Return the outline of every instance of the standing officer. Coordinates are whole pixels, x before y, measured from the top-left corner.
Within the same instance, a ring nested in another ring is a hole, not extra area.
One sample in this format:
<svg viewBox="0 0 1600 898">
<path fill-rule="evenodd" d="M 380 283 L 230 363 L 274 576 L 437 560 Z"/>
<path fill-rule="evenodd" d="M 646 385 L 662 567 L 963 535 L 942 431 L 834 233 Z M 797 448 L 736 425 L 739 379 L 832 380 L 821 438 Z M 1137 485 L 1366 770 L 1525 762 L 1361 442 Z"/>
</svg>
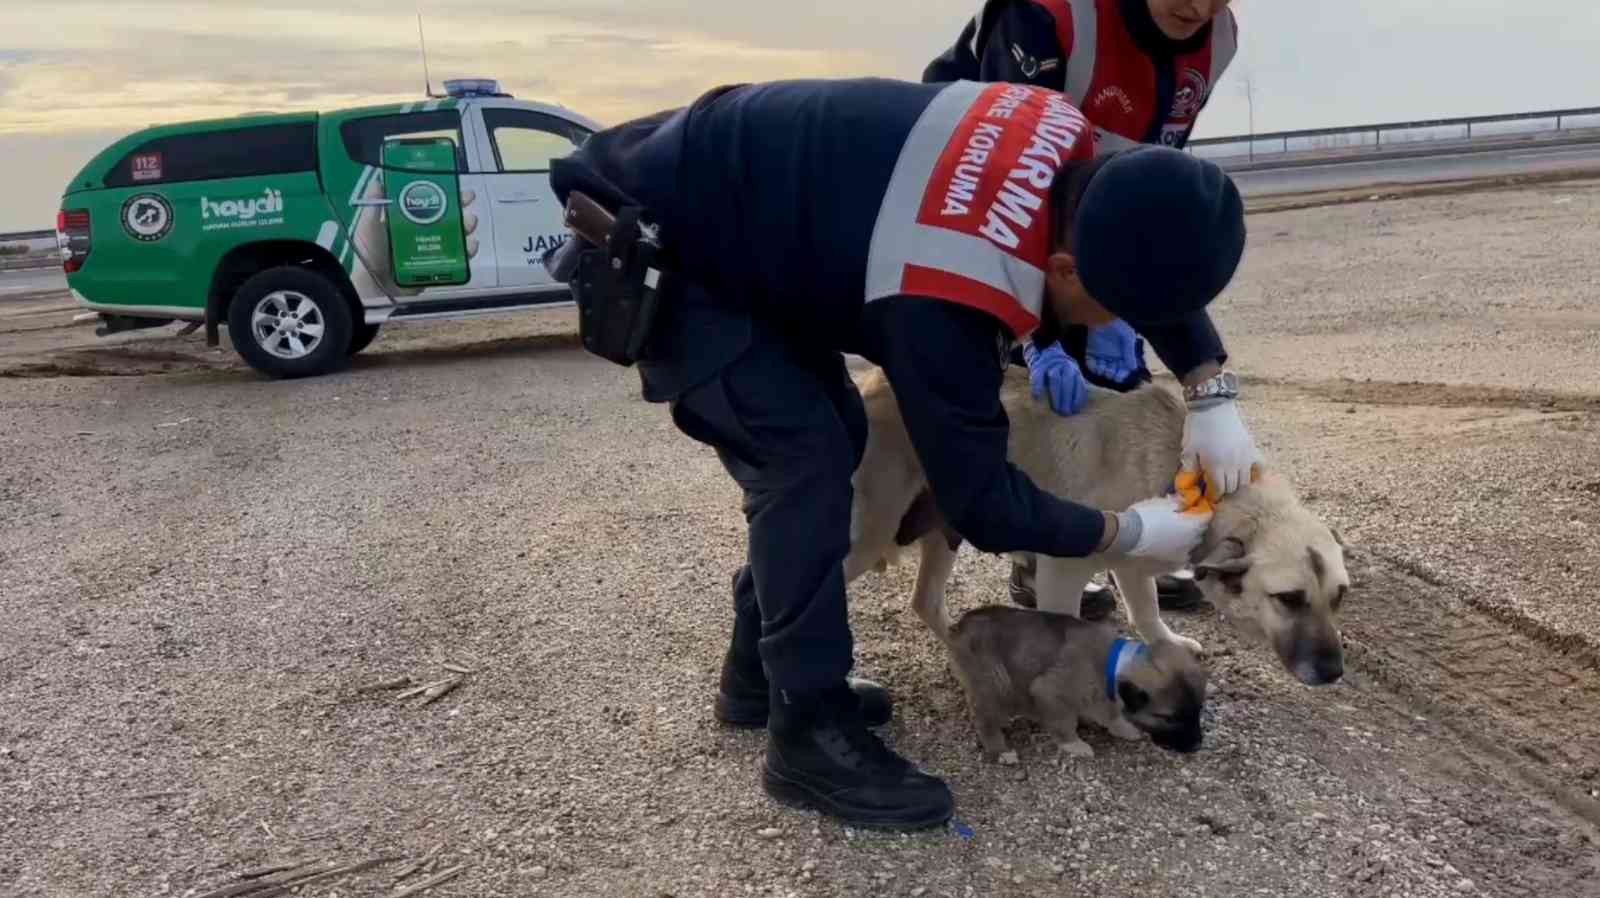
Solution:
<svg viewBox="0 0 1600 898">
<path fill-rule="evenodd" d="M 1094 125 L 1098 152 L 1121 149 L 1144 143 L 1183 148 L 1211 92 L 1235 54 L 1238 28 L 1227 0 L 989 0 L 959 35 L 956 45 L 927 66 L 922 80 L 931 83 L 968 80 L 1026 83 L 1063 91 Z M 1124 392 L 1150 380 L 1141 342 L 1128 324 L 1120 321 L 1102 328 L 1067 327 L 1058 346 L 1027 348 L 1012 361 L 1029 366 L 1035 396 L 1044 395 L 1057 414 L 1075 415 L 1086 402 L 1085 381 Z M 1157 578 L 1161 608 L 1171 611 L 1191 608 L 1201 600 L 1191 573 Z M 1033 563 L 1012 565 L 1011 592 L 1017 603 L 1034 607 Z M 1115 604 L 1107 589 L 1091 583 L 1080 606 L 1085 619 L 1101 618 Z"/>
<path fill-rule="evenodd" d="M 1041 328 L 1129 319 L 1185 383 L 1222 383 L 1223 348 L 1204 308 L 1232 279 L 1246 236 L 1238 191 L 1221 169 L 1171 149 L 1145 148 L 1094 159 L 1086 120 L 1059 92 L 1012 84 L 929 85 L 863 78 L 719 87 L 692 104 L 602 131 L 552 168 L 552 186 L 563 203 L 579 190 L 628 219 L 640 213 L 662 248 L 659 314 L 638 365 L 647 401 L 669 402 L 676 427 L 711 448 L 743 489 L 749 564 L 736 576 L 736 618 L 719 685 L 718 717 L 769 726 L 762 783 L 771 796 L 860 825 L 909 829 L 943 823 L 954 806 L 948 787 L 885 746 L 868 727 L 888 717 L 888 696 L 880 687 L 847 678 L 854 661 L 842 565 L 848 550 L 853 473 L 865 447 L 867 419 L 841 353 L 859 354 L 885 370 L 941 515 L 979 550 L 1079 557 L 1098 552 L 1182 563 L 1203 534 L 1209 516 L 1162 496 L 1117 512 L 1084 507 L 1043 492 L 1007 460 L 1008 422 L 998 397 L 1010 344 Z M 573 283 L 585 321 L 634 307 L 606 294 L 609 249 L 588 248 Z M 1226 439 L 1249 446 L 1243 428 Z M 1171 249 L 1147 253 L 1158 237 Z"/>
</svg>

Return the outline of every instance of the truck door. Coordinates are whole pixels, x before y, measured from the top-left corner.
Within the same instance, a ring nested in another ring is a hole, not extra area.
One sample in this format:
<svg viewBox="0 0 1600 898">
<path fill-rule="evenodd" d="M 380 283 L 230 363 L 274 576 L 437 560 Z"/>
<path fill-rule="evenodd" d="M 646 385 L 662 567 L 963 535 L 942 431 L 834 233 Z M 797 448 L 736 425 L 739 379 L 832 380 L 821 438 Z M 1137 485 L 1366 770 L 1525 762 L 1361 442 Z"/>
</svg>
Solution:
<svg viewBox="0 0 1600 898">
<path fill-rule="evenodd" d="M 542 263 L 545 251 L 567 239 L 561 210 L 549 183 L 550 160 L 571 154 L 587 137 L 590 131 L 579 124 L 548 113 L 513 106 L 481 105 L 482 137 L 489 156 L 484 167 L 495 236 L 495 256 L 499 265 L 499 279 L 501 287 L 518 286 L 533 290 L 561 290 L 563 286 L 552 279 Z"/>
<path fill-rule="evenodd" d="M 352 278 L 364 302 L 381 293 L 402 304 L 419 303 L 473 296 L 499 286 L 485 184 L 473 168 L 472 135 L 462 130 L 462 108 L 433 101 L 399 112 L 354 118 L 341 126 L 342 142 L 352 161 L 363 167 L 350 194 L 347 224 L 358 264 L 351 267 Z M 410 216 L 402 205 L 410 200 Z"/>
</svg>

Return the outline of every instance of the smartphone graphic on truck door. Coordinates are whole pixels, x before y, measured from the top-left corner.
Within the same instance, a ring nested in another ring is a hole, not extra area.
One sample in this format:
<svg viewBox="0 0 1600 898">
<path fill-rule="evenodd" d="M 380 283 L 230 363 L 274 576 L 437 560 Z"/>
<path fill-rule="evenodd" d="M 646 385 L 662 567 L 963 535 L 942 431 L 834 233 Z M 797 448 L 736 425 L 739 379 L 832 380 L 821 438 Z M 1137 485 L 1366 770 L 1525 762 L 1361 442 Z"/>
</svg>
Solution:
<svg viewBox="0 0 1600 898">
<path fill-rule="evenodd" d="M 464 285 L 471 278 L 460 198 L 455 144 L 449 138 L 413 138 L 387 140 L 383 147 L 385 191 L 389 200 L 387 221 L 394 280 L 398 286 L 418 288 Z"/>
</svg>

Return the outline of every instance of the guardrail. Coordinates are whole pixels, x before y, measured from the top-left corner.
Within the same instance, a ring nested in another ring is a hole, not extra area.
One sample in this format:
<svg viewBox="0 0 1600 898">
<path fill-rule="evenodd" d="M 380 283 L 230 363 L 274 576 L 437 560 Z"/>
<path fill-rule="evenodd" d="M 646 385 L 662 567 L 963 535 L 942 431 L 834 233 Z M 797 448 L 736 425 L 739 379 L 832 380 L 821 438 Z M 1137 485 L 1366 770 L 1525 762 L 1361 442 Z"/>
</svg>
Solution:
<svg viewBox="0 0 1600 898">
<path fill-rule="evenodd" d="M 20 242 L 34 240 L 51 239 L 55 238 L 55 231 L 51 230 L 31 231 L 7 233 L 0 233 L 0 243 Z"/>
<path fill-rule="evenodd" d="M 1365 125 L 1269 132 L 1198 139 L 1189 141 L 1186 147 L 1192 151 L 1229 145 L 1243 145 L 1246 149 L 1239 155 L 1254 155 L 1262 144 L 1269 146 L 1265 152 L 1276 154 L 1300 150 L 1347 149 L 1365 147 L 1380 148 L 1384 146 L 1384 134 L 1391 135 L 1390 145 L 1423 143 L 1432 140 L 1472 140 L 1490 136 L 1524 136 L 1569 130 L 1577 120 L 1592 119 L 1578 127 L 1600 127 L 1600 107 L 1585 107 L 1534 112 L 1395 122 Z M 1553 128 L 1494 128 L 1498 125 L 1530 123 L 1551 120 Z M 1441 129 L 1459 129 L 1458 133 L 1427 137 L 1405 136 L 1404 132 L 1435 131 Z M 1305 145 L 1291 148 L 1291 141 L 1302 141 Z M 1347 138 L 1341 143 L 1335 138 Z"/>
</svg>

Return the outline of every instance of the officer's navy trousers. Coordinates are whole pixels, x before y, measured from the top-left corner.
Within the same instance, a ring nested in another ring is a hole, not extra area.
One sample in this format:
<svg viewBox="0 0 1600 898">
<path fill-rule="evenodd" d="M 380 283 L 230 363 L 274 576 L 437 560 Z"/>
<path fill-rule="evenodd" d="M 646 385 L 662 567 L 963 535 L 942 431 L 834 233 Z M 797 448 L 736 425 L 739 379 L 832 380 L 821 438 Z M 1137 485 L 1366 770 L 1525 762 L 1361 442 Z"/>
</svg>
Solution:
<svg viewBox="0 0 1600 898">
<path fill-rule="evenodd" d="M 734 662 L 744 665 L 762 664 L 773 690 L 814 691 L 840 685 L 852 666 L 853 646 L 847 615 L 843 562 L 848 553 L 853 473 L 865 449 L 867 426 L 864 406 L 839 352 L 796 345 L 768 323 L 751 321 L 744 350 L 709 378 L 684 391 L 672 401 L 672 418 L 680 430 L 715 449 L 724 467 L 742 488 L 748 531 L 747 563 L 735 576 Z"/>
</svg>

